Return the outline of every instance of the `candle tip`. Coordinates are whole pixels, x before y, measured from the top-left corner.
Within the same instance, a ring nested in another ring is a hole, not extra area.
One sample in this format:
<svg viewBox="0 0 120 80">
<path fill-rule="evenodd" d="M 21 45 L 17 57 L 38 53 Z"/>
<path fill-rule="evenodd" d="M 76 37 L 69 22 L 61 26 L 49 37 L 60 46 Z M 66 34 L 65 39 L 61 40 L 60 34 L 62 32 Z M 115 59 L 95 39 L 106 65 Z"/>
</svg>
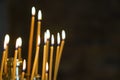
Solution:
<svg viewBox="0 0 120 80">
<path fill-rule="evenodd" d="M 15 48 L 17 49 L 19 46 L 19 37 L 18 39 L 17 37 L 16 42 Z"/>
<path fill-rule="evenodd" d="M 57 33 L 57 42 L 59 46 L 60 43 L 60 33 Z"/>
<path fill-rule="evenodd" d="M 25 71 L 26 67 L 26 60 L 24 58 L 23 63 L 23 71 Z"/>
<path fill-rule="evenodd" d="M 49 68 L 48 65 L 48 61 L 46 64 L 46 71 L 47 73 Z"/>
<path fill-rule="evenodd" d="M 51 43 L 53 46 L 54 42 L 54 35 L 52 33 L 51 39 Z"/>
<path fill-rule="evenodd" d="M 19 42 L 19 47 L 23 46 L 22 45 L 22 38 L 20 37 L 18 38 Z"/>
<path fill-rule="evenodd" d="M 5 35 L 4 44 L 4 50 L 9 42 L 10 38 L 8 34 Z"/>
<path fill-rule="evenodd" d="M 50 30 L 48 28 L 46 31 L 47 39 L 51 38 L 50 37 Z"/>
<path fill-rule="evenodd" d="M 38 12 L 38 20 L 41 20 L 42 18 L 42 13 L 40 9 Z"/>
<path fill-rule="evenodd" d="M 45 31 L 44 36 L 44 43 L 46 43 L 47 39 L 47 35 Z"/>
<path fill-rule="evenodd" d="M 35 11 L 36 13 L 35 8 L 33 5 L 32 10 L 32 15 L 35 15 Z"/>
<path fill-rule="evenodd" d="M 64 40 L 66 36 L 65 34 L 65 30 L 62 30 L 62 39 Z"/>
</svg>

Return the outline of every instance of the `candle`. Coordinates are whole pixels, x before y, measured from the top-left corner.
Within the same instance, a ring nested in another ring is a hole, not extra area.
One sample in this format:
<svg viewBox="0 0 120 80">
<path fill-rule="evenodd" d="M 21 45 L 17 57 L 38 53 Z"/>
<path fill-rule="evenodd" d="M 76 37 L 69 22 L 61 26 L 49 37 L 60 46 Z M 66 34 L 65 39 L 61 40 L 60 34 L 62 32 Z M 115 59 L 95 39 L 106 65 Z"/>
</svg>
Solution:
<svg viewBox="0 0 120 80">
<path fill-rule="evenodd" d="M 8 34 L 6 34 L 5 38 L 5 42 L 4 46 L 6 46 L 5 53 L 5 59 L 4 64 L 5 66 L 4 67 L 4 71 L 6 75 L 7 73 L 7 64 L 8 52 L 8 46 L 10 38 Z"/>
<path fill-rule="evenodd" d="M 42 72 L 42 80 L 45 80 L 45 73 L 46 61 L 46 40 L 47 42 L 46 31 L 44 34 L 44 46 L 43 55 L 43 59 Z"/>
<path fill-rule="evenodd" d="M 49 44 L 50 34 L 50 30 L 48 28 L 46 31 L 46 36 L 47 40 L 46 45 L 46 64 L 48 61 L 48 57 L 49 53 L 48 55 L 49 51 Z"/>
<path fill-rule="evenodd" d="M 32 69 L 31 80 L 33 80 L 35 72 L 36 67 L 38 60 L 37 62 L 39 55 L 39 51 L 40 39 L 40 35 L 38 35 L 38 44 L 35 57 L 33 67 Z"/>
<path fill-rule="evenodd" d="M 21 80 L 24 80 L 25 71 L 26 67 L 26 60 L 24 58 L 23 63 L 23 69 L 21 77 Z"/>
<path fill-rule="evenodd" d="M 58 61 L 59 51 L 60 45 L 59 47 L 60 43 L 60 33 L 57 33 L 57 44 L 58 44 L 56 52 L 56 57 L 55 61 L 54 74 L 54 80 L 56 80 L 57 76 L 57 71 Z"/>
<path fill-rule="evenodd" d="M 15 76 L 16 70 L 17 59 L 18 49 L 19 43 L 19 39 L 17 37 L 16 44 L 15 49 L 16 47 L 14 56 L 13 69 L 13 77 L 11 78 L 15 79 L 16 74 Z"/>
<path fill-rule="evenodd" d="M 38 39 L 37 39 L 39 34 L 40 36 L 41 34 L 41 26 L 42 14 L 40 9 L 38 12 L 38 22 L 37 31 L 36 44 L 36 48 L 37 50 L 38 43 Z M 38 63 L 39 59 L 38 57 L 36 68 L 35 74 L 37 75 L 38 73 Z"/>
<path fill-rule="evenodd" d="M 56 71 L 58 71 L 56 72 L 58 75 L 58 72 L 59 67 L 62 54 L 63 49 L 64 47 L 65 39 L 66 35 L 65 37 L 65 32 L 66 31 L 62 30 L 62 41 L 60 47 L 60 49 L 58 59 L 58 63 Z"/>
<path fill-rule="evenodd" d="M 29 43 L 28 47 L 29 45 L 28 50 L 28 59 L 27 72 L 28 78 L 30 76 L 31 66 L 31 61 L 32 49 L 33 39 L 34 29 L 35 15 L 35 7 L 32 7 L 32 15 L 31 24 L 30 35 L 29 39 Z"/>
<path fill-rule="evenodd" d="M 51 41 L 50 54 L 50 62 L 49 66 L 50 64 L 49 68 L 50 66 L 49 71 L 49 80 L 52 80 L 52 70 L 53 60 L 53 56 L 54 46 L 53 48 L 54 42 L 54 35 L 51 36 Z"/>
<path fill-rule="evenodd" d="M 9 42 L 9 35 L 5 35 L 4 44 L 4 49 L 2 57 L 1 67 L 0 72 L 0 79 L 2 79 L 3 70 L 6 58 L 6 51 L 7 45 Z M 7 69 L 7 64 L 6 67 Z"/>
<path fill-rule="evenodd" d="M 48 61 L 46 64 L 46 71 L 45 76 L 45 80 L 48 80 Z"/>
<path fill-rule="evenodd" d="M 20 37 L 17 39 L 19 40 L 18 51 L 18 58 L 20 61 L 21 57 L 21 50 L 22 42 L 22 38 Z"/>
</svg>

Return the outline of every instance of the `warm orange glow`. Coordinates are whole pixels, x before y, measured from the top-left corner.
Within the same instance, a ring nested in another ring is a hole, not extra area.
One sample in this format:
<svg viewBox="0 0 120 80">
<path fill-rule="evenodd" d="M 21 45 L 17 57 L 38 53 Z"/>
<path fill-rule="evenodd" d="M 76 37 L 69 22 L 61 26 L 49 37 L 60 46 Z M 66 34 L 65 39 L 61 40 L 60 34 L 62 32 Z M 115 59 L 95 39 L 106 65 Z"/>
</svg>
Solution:
<svg viewBox="0 0 120 80">
<path fill-rule="evenodd" d="M 4 49 L 6 49 L 6 47 L 9 42 L 10 38 L 8 34 L 5 35 L 4 44 Z"/>
<path fill-rule="evenodd" d="M 36 11 L 34 5 L 32 8 L 32 15 L 35 15 Z"/>
<path fill-rule="evenodd" d="M 51 38 L 50 37 L 50 30 L 48 28 L 46 31 L 47 39 Z"/>
<path fill-rule="evenodd" d="M 66 30 L 62 30 L 62 39 L 64 40 L 66 36 L 65 31 Z"/>
<path fill-rule="evenodd" d="M 19 43 L 19 47 L 23 46 L 22 45 L 22 38 L 20 36 L 18 39 Z"/>
<path fill-rule="evenodd" d="M 40 45 L 40 35 L 38 35 L 38 45 Z"/>
<path fill-rule="evenodd" d="M 49 66 L 48 65 L 48 61 L 46 64 L 46 72 L 48 72 Z"/>
<path fill-rule="evenodd" d="M 57 33 L 57 43 L 59 46 L 60 42 L 60 33 Z"/>
<path fill-rule="evenodd" d="M 51 43 L 53 46 L 54 42 L 54 35 L 52 33 L 51 39 Z"/>
<path fill-rule="evenodd" d="M 42 20 L 42 13 L 40 9 L 38 12 L 38 20 Z"/>
<path fill-rule="evenodd" d="M 24 58 L 23 63 L 23 70 L 27 69 L 26 68 L 26 60 Z"/>
</svg>

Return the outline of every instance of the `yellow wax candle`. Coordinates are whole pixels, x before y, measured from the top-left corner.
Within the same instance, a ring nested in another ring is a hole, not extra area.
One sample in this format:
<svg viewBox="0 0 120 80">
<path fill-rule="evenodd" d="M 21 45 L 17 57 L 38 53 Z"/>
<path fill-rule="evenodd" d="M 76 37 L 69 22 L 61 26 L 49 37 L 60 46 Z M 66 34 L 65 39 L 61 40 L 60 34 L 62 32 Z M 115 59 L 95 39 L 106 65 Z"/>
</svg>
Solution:
<svg viewBox="0 0 120 80">
<path fill-rule="evenodd" d="M 39 51 L 40 39 L 40 35 L 38 35 L 38 44 L 35 57 L 33 67 L 32 69 L 31 80 L 33 80 L 35 72 L 36 67 L 38 60 L 37 62 L 39 55 Z"/>
<path fill-rule="evenodd" d="M 18 38 L 16 41 L 16 47 L 14 56 L 13 67 L 13 75 L 12 73 L 13 77 L 12 76 L 13 79 L 14 80 L 16 75 L 15 76 L 16 70 L 17 58 L 18 52 L 19 40 Z"/>
<path fill-rule="evenodd" d="M 50 62 L 49 66 L 50 64 L 49 69 L 49 80 L 52 80 L 52 69 L 53 65 L 52 67 L 53 63 L 53 56 L 54 46 L 53 48 L 54 42 L 54 35 L 52 35 L 51 40 L 51 41 L 50 54 Z"/>
<path fill-rule="evenodd" d="M 35 16 L 35 7 L 32 7 L 32 15 L 31 24 L 30 35 L 29 39 L 29 43 L 28 47 L 29 45 L 28 50 L 28 58 L 27 71 L 27 75 L 30 76 L 31 68 L 31 60 L 32 50 L 33 38 L 34 30 Z"/>
<path fill-rule="evenodd" d="M 25 71 L 26 67 L 26 60 L 24 58 L 23 63 L 23 69 L 21 77 L 21 80 L 24 80 Z"/>
<path fill-rule="evenodd" d="M 46 44 L 47 38 L 46 37 L 46 33 L 45 31 L 44 38 L 44 44 L 45 42 L 44 46 L 43 55 L 43 59 L 42 72 L 42 80 L 45 80 L 45 73 L 46 61 Z"/>
<path fill-rule="evenodd" d="M 38 43 L 38 39 L 37 39 L 39 34 L 40 36 L 41 34 L 41 26 L 42 14 L 40 9 L 38 12 L 38 20 L 37 31 L 36 44 L 36 48 L 37 50 Z M 39 59 L 38 57 L 36 68 L 35 74 L 37 75 L 38 73 L 38 63 Z"/>
<path fill-rule="evenodd" d="M 4 68 L 4 72 L 6 75 L 7 71 L 7 64 L 8 52 L 8 46 L 10 38 L 8 34 L 6 34 L 5 38 L 5 42 L 4 46 L 5 50 L 5 55 Z M 5 47 L 6 47 L 6 48 L 5 49 Z"/>
<path fill-rule="evenodd" d="M 62 54 L 63 48 L 64 48 L 65 38 L 65 32 L 66 31 L 62 30 L 62 41 L 60 47 L 60 49 L 58 59 L 58 63 L 56 71 L 57 75 L 58 73 L 58 71 L 59 67 Z"/>
<path fill-rule="evenodd" d="M 48 61 L 46 64 L 46 71 L 45 76 L 45 80 L 48 80 Z"/>
<path fill-rule="evenodd" d="M 49 44 L 50 34 L 50 30 L 48 28 L 46 31 L 47 42 L 46 43 L 46 64 L 48 61 L 49 49 Z"/>
<path fill-rule="evenodd" d="M 22 42 L 22 38 L 20 37 L 18 38 L 19 42 L 18 53 L 18 58 L 20 61 L 21 57 L 21 50 Z"/>
<path fill-rule="evenodd" d="M 56 54 L 55 64 L 54 71 L 54 76 L 53 80 L 56 80 L 57 78 L 57 71 L 58 61 L 59 51 L 60 45 L 59 47 L 60 43 L 60 33 L 57 33 L 57 45 L 58 43 Z"/>
</svg>

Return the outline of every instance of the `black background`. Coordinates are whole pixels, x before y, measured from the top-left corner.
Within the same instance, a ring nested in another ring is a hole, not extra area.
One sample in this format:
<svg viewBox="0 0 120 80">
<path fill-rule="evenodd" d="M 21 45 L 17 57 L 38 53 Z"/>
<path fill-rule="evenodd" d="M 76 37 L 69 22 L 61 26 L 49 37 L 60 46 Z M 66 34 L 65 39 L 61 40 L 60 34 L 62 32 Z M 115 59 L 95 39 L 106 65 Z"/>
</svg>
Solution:
<svg viewBox="0 0 120 80">
<path fill-rule="evenodd" d="M 22 56 L 25 58 L 27 57 L 27 48 L 28 44 L 29 34 L 31 15 L 31 7 L 35 5 L 37 12 L 40 8 L 41 9 L 43 14 L 42 27 L 42 41 L 43 39 L 43 33 L 46 29 L 50 29 L 52 33 L 57 34 L 55 33 L 62 31 L 60 30 L 65 29 L 67 35 L 64 49 L 62 57 L 59 71 L 58 80 L 118 80 L 120 79 L 119 75 L 120 75 L 120 43 L 120 1 L 118 0 L 0 0 L 0 36 L 1 40 L 0 41 L 1 53 L 3 52 L 2 51 L 4 36 L 7 33 L 9 33 L 11 38 L 10 45 L 10 51 L 9 56 L 12 56 L 14 52 L 14 47 L 16 38 L 20 36 L 23 38 Z M 36 17 L 37 18 L 37 14 Z"/>
</svg>

